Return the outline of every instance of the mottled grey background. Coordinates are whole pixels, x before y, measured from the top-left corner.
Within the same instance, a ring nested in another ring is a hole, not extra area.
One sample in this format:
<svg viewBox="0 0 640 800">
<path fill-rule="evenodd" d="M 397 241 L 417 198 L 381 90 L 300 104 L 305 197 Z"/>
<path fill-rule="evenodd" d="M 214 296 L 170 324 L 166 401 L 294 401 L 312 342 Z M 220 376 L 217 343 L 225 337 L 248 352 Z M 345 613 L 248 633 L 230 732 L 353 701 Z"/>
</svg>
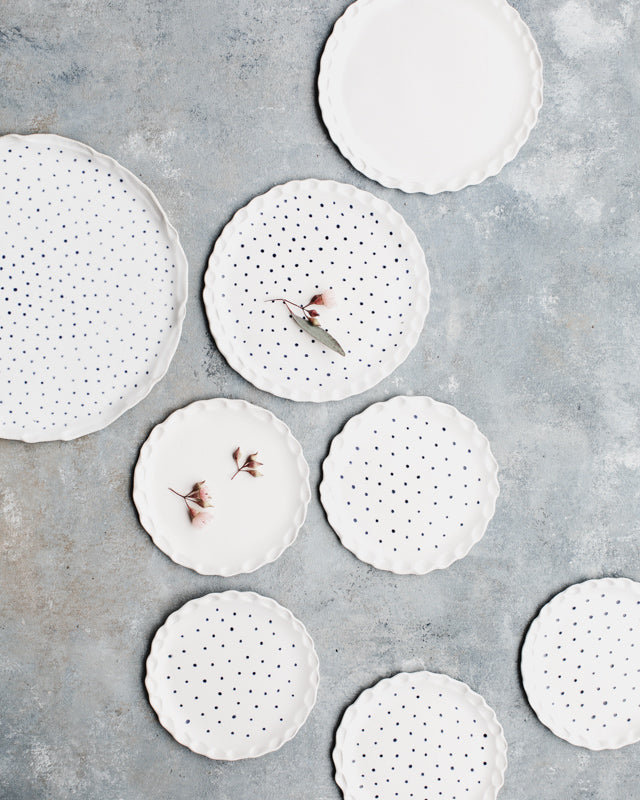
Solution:
<svg viewBox="0 0 640 800">
<path fill-rule="evenodd" d="M 71 443 L 31 445 L 0 441 L 1 497 L 0 797 L 4 800 L 43 798 L 270 800 L 338 800 L 330 757 L 336 721 L 361 689 L 398 670 L 428 668 L 466 681 L 495 708 L 509 743 L 509 767 L 500 800 L 637 800 L 640 745 L 597 754 L 564 743 L 539 723 L 524 698 L 517 665 L 523 632 L 541 604 L 572 582 L 607 574 L 640 579 L 640 328 L 638 315 L 640 8 L 633 0 L 520 0 L 515 4 L 537 39 L 545 66 L 545 102 L 539 124 L 515 162 L 479 186 L 431 198 L 384 189 L 355 172 L 330 142 L 317 112 L 315 82 L 322 45 L 347 2 L 339 0 L 0 0 L 0 132 L 53 132 L 79 139 L 118 159 L 154 190 L 178 230 L 190 264 L 190 298 L 182 340 L 167 376 L 144 401 L 105 430 Z M 276 562 L 249 576 L 226 579 L 201 577 L 170 562 L 140 528 L 130 495 L 132 471 L 141 442 L 171 410 L 202 397 L 240 397 L 267 407 L 286 421 L 302 442 L 316 487 L 329 441 L 351 415 L 377 400 L 408 392 L 428 394 L 469 414 L 489 438 L 501 468 L 502 495 L 488 533 L 467 557 L 443 572 L 402 578 L 367 567 L 339 545 L 315 496 L 299 540 Z M 204 269 L 213 241 L 235 210 L 276 183 L 307 176 L 351 182 L 388 200 L 416 230 L 431 269 L 432 308 L 419 345 L 403 366 L 376 388 L 346 401 L 310 408 L 260 393 L 229 369 L 210 339 L 200 298 Z M 277 752 L 249 762 L 218 763 L 193 754 L 166 735 L 148 704 L 143 686 L 144 664 L 151 637 L 167 615 L 191 597 L 226 588 L 252 589 L 276 598 L 304 621 L 315 641 L 322 665 L 318 704 L 297 737 Z"/>
</svg>

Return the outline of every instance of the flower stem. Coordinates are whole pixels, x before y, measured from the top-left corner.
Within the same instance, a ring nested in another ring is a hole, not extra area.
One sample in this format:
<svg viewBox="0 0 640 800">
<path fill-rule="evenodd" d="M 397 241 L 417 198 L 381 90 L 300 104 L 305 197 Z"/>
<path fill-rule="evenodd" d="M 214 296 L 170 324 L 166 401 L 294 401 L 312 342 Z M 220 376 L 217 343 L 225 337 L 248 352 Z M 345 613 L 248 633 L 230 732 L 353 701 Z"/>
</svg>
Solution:
<svg viewBox="0 0 640 800">
<path fill-rule="evenodd" d="M 293 306 L 301 310 L 305 318 L 308 318 L 307 307 L 300 304 L 294 303 L 284 298 L 269 298 L 264 301 L 267 302 L 283 302 L 291 315 L 294 316 L 289 306 Z"/>
</svg>

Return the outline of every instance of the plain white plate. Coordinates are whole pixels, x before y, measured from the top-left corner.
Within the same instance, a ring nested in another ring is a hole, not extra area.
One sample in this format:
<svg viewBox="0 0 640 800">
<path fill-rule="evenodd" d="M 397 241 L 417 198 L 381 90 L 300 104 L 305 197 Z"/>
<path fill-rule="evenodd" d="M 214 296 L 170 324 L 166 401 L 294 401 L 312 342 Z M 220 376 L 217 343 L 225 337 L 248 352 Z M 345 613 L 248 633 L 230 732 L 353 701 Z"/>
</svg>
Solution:
<svg viewBox="0 0 640 800">
<path fill-rule="evenodd" d="M 351 419 L 334 439 L 324 464 L 320 495 L 330 524 L 345 546 L 362 560 L 378 568 L 400 573 L 422 574 L 449 566 L 454 561 L 463 557 L 483 535 L 494 513 L 499 490 L 497 476 L 498 468 L 487 440 L 472 421 L 451 406 L 423 396 L 399 397 L 375 404 Z"/>
<path fill-rule="evenodd" d="M 0 234 L 3 244 L 0 266 L 0 436 L 29 442 L 73 439 L 105 427 L 145 397 L 166 372 L 178 343 L 187 300 L 187 263 L 177 236 L 152 192 L 119 163 L 78 142 L 53 135 L 10 135 L 0 137 L 0 179 L 4 201 L 0 206 Z"/>
<path fill-rule="evenodd" d="M 151 704 L 164 728 L 181 744 L 211 759 L 232 760 L 256 757 L 277 749 L 294 736 L 306 720 L 315 703 L 319 679 L 319 664 L 312 640 L 302 623 L 275 601 L 251 592 L 230 591 L 211 594 L 190 601 L 171 615 L 155 635 L 147 662 L 146 686 Z"/>
<path fill-rule="evenodd" d="M 531 705 L 542 723 L 558 736 L 573 744 L 594 750 L 613 749 L 640 741 L 640 583 L 624 578 L 602 578 L 576 584 L 557 595 L 545 605 L 529 628 L 522 651 L 521 668 L 524 687 Z"/>
<path fill-rule="evenodd" d="M 536 122 L 542 102 L 542 65 L 535 41 L 516 11 L 503 0 L 356 0 L 339 19 L 323 53 L 319 78 L 319 99 L 324 121 L 333 140 L 354 167 L 379 183 L 409 192 L 434 193 L 457 190 L 495 174 L 518 153 Z"/>
<path fill-rule="evenodd" d="M 336 770 L 336 781 L 342 790 L 345 800 L 399 800 L 442 798 L 449 800 L 494 800 L 503 784 L 507 763 L 507 743 L 495 714 L 482 697 L 471 690 L 468 686 L 445 675 L 423 671 L 412 673 L 401 673 L 383 680 L 363 692 L 345 713 L 337 732 L 333 758 Z"/>
<path fill-rule="evenodd" d="M 309 472 L 301 447 L 286 425 L 267 410 L 240 400 L 213 399 L 199 401 L 173 413 L 154 429 L 143 446 L 135 469 L 133 496 L 142 524 L 158 547 L 177 563 L 202 573 L 226 576 L 251 572 L 277 558 L 295 539 L 304 521 L 310 497 Z M 199 529 L 192 526 L 184 502 L 169 490 L 187 494 L 198 481 L 205 481 L 213 499 L 211 524 Z M 262 478 L 242 473 L 233 478 L 236 468 L 233 453 L 239 447 L 244 458 L 257 451 Z"/>
<path fill-rule="evenodd" d="M 341 399 L 373 387 L 404 361 L 418 341 L 429 306 L 430 289 L 428 272 L 423 252 L 415 236 L 402 217 L 385 202 L 350 185 L 310 179 L 277 186 L 238 211 L 216 242 L 205 278 L 204 302 L 215 343 L 232 367 L 258 388 L 292 400 L 318 402 Z M 281 297 L 305 305 L 316 293 L 332 290 L 338 302 L 332 309 L 319 308 L 321 323 L 339 342 L 346 352 L 345 358 L 325 348 L 296 326 L 281 302 L 271 303 L 266 300 Z"/>
</svg>

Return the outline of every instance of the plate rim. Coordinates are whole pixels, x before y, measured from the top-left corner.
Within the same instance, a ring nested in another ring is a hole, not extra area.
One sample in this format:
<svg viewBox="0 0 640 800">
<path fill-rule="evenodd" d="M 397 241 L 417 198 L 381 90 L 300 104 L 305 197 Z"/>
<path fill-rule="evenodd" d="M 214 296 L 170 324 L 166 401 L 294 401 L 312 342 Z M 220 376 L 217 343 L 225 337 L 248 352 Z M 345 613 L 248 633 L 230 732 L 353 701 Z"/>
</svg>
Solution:
<svg viewBox="0 0 640 800">
<path fill-rule="evenodd" d="M 166 374 L 176 352 L 182 331 L 188 297 L 188 262 L 176 229 L 172 224 L 154 192 L 132 172 L 115 159 L 78 140 L 52 133 L 34 133 L 28 134 L 8 133 L 0 136 L 0 143 L 14 140 L 22 142 L 47 142 L 88 155 L 116 171 L 147 197 L 158 213 L 163 230 L 176 261 L 176 279 L 174 324 L 162 347 L 162 357 L 158 357 L 155 365 L 150 363 L 149 375 L 139 388 L 131 393 L 128 400 L 116 408 L 113 413 L 102 416 L 99 421 L 81 425 L 71 425 L 62 429 L 58 427 L 48 434 L 24 432 L 19 435 L 8 435 L 4 432 L 0 432 L 0 438 L 28 443 L 59 441 L 70 441 L 103 430 L 144 399 Z"/>
<path fill-rule="evenodd" d="M 308 178 L 293 180 L 274 186 L 263 194 L 257 195 L 236 211 L 217 239 L 209 257 L 204 279 L 203 299 L 210 331 L 217 347 L 229 366 L 255 387 L 276 396 L 295 401 L 319 403 L 340 400 L 359 394 L 373 387 L 390 375 L 403 363 L 416 346 L 423 330 L 430 307 L 431 285 L 425 255 L 415 233 L 400 213 L 387 202 L 366 191 L 352 185 L 332 180 Z M 288 192 L 317 189 L 319 187 L 330 189 L 347 198 L 366 204 L 384 219 L 393 222 L 398 232 L 400 241 L 411 248 L 409 253 L 416 280 L 414 311 L 411 324 L 407 329 L 398 348 L 394 348 L 388 367 L 373 369 L 364 373 L 360 379 L 350 379 L 342 389 L 336 387 L 325 396 L 319 396 L 314 387 L 287 386 L 267 373 L 262 375 L 239 351 L 229 336 L 216 304 L 216 272 L 228 245 L 233 239 L 239 227 L 254 213 L 260 210 L 270 201 L 278 199 Z"/>
<path fill-rule="evenodd" d="M 318 657 L 314 642 L 306 627 L 290 610 L 271 598 L 252 591 L 227 590 L 220 592 L 212 592 L 189 600 L 168 616 L 154 634 L 145 664 L 145 686 L 149 702 L 163 728 L 180 744 L 198 754 L 214 760 L 233 761 L 258 757 L 277 750 L 294 737 L 305 723 L 316 703 L 320 677 Z M 303 705 L 296 715 L 292 724 L 278 736 L 273 736 L 264 748 L 254 748 L 244 754 L 233 748 L 225 749 L 199 742 L 187 732 L 179 733 L 173 717 L 164 711 L 159 689 L 162 682 L 158 680 L 159 652 L 170 630 L 193 610 L 208 603 L 216 602 L 215 598 L 220 598 L 217 602 L 245 602 L 257 604 L 286 620 L 295 632 L 300 634 L 305 645 L 308 658 L 307 665 L 310 669 L 307 688 L 303 698 Z"/>
<path fill-rule="evenodd" d="M 444 181 L 414 180 L 387 173 L 359 156 L 350 143 L 346 125 L 338 113 L 332 98 L 332 84 L 335 80 L 335 52 L 351 35 L 353 27 L 357 25 L 360 14 L 373 4 L 390 3 L 394 0 L 355 0 L 336 21 L 323 49 L 318 76 L 318 102 L 324 124 L 333 143 L 354 168 L 369 178 L 386 187 L 398 189 L 406 193 L 421 193 L 432 195 L 444 192 L 455 192 L 472 185 L 476 185 L 498 174 L 506 164 L 513 160 L 526 142 L 537 122 L 543 102 L 543 64 L 537 44 L 530 30 L 515 8 L 505 0 L 486 0 L 502 11 L 512 26 L 518 40 L 522 41 L 532 67 L 532 81 L 529 102 L 523 123 L 512 139 L 499 154 L 482 167 Z"/>
<path fill-rule="evenodd" d="M 240 399 L 218 397 L 195 401 L 170 413 L 163 421 L 154 426 L 140 449 L 133 476 L 132 498 L 138 514 L 140 524 L 150 536 L 155 546 L 175 563 L 203 575 L 226 577 L 251 573 L 275 560 L 295 542 L 305 522 L 311 497 L 310 472 L 301 444 L 285 423 L 269 410 Z M 162 440 L 168 428 L 177 425 L 193 414 L 215 412 L 216 407 L 239 409 L 273 426 L 282 435 L 294 457 L 300 480 L 297 509 L 288 527 L 284 529 L 280 542 L 260 557 L 247 558 L 238 569 L 223 564 L 214 572 L 202 561 L 192 561 L 158 528 L 150 511 L 150 502 L 147 494 L 148 472 L 154 456 L 156 444 Z"/>
</svg>

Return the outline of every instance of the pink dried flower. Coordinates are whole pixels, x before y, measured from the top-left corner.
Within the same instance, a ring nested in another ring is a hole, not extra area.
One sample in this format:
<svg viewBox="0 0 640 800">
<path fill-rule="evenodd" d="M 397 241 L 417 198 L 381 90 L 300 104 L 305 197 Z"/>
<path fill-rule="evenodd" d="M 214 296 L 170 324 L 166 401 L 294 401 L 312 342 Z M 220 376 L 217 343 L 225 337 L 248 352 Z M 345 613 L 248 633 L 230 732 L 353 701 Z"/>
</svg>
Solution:
<svg viewBox="0 0 640 800">
<path fill-rule="evenodd" d="M 191 524 L 197 529 L 201 529 L 209 525 L 213 520 L 213 515 L 211 512 L 203 511 L 196 511 L 192 516 Z"/>
<path fill-rule="evenodd" d="M 195 524 L 198 517 L 203 515 L 202 509 L 207 508 L 211 508 L 213 505 L 211 496 L 205 484 L 205 481 L 199 481 L 193 485 L 191 492 L 187 494 L 183 494 L 169 487 L 169 491 L 182 498 L 192 523 Z M 202 527 L 210 522 L 213 516 L 209 511 L 204 514 L 205 519 L 201 520 L 197 523 L 197 527 Z"/>
<path fill-rule="evenodd" d="M 314 296 L 311 300 L 308 305 L 322 305 L 328 308 L 334 307 L 337 303 L 337 299 L 333 290 L 326 290 L 321 293 Z"/>
<path fill-rule="evenodd" d="M 194 488 L 195 497 L 192 499 L 199 500 L 203 508 L 212 506 L 212 498 L 209 491 L 206 486 L 206 482 L 203 481 L 196 484 Z"/>
<path fill-rule="evenodd" d="M 262 473 L 255 468 L 259 466 L 263 466 L 262 462 L 257 461 L 257 452 L 248 455 L 243 464 L 241 464 L 242 457 L 239 446 L 233 453 L 233 457 L 236 463 L 237 469 L 231 479 L 232 480 L 241 472 L 246 472 L 253 477 L 261 477 Z"/>
</svg>

